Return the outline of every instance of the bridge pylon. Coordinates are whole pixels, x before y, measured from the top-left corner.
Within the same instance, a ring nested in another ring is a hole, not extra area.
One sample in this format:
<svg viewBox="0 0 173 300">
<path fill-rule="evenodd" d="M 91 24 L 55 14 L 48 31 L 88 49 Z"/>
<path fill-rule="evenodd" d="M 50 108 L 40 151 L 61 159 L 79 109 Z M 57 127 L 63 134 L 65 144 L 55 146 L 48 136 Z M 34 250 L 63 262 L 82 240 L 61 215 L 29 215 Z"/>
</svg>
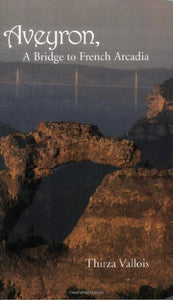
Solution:
<svg viewBox="0 0 173 300">
<path fill-rule="evenodd" d="M 16 85 L 16 97 L 19 97 L 19 92 L 20 78 L 20 74 L 19 67 L 17 67 L 16 72 L 16 83 L 15 81 Z"/>
<path fill-rule="evenodd" d="M 134 87 L 134 88 L 138 89 L 138 72 L 136 70 L 135 74 Z"/>
<path fill-rule="evenodd" d="M 135 112 L 137 112 L 138 106 L 138 85 L 139 87 L 138 78 L 138 73 L 136 70 L 135 74 L 134 83 L 134 106 Z"/>
<path fill-rule="evenodd" d="M 74 92 L 75 96 L 74 94 L 75 98 L 75 106 L 79 105 L 78 104 L 78 100 L 79 90 L 79 80 L 78 71 L 76 68 L 75 75 L 74 88 Z"/>
<path fill-rule="evenodd" d="M 20 83 L 20 74 L 19 67 L 17 67 L 16 74 L 16 85 L 17 87 Z"/>
</svg>

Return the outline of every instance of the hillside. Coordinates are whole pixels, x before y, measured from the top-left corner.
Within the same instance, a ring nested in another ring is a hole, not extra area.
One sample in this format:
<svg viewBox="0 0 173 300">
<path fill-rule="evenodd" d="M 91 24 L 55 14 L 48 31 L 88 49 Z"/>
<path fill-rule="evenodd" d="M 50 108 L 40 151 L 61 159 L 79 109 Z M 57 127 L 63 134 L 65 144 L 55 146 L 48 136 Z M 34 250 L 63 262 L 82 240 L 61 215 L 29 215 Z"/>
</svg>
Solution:
<svg viewBox="0 0 173 300">
<path fill-rule="evenodd" d="M 116 83 L 120 83 L 128 80 L 128 85 L 134 84 L 134 78 L 135 70 L 123 70 L 100 67 L 91 66 L 73 65 L 58 65 L 50 64 L 16 63 L 6 63 L 0 62 L 0 81 L 11 82 L 16 82 L 16 72 L 19 67 L 20 81 L 24 83 L 43 83 L 66 84 L 74 84 L 75 74 L 76 69 L 78 70 L 79 78 L 79 84 L 86 84 L 115 85 Z M 142 86 L 146 86 L 150 83 L 151 87 L 155 82 L 161 82 L 165 80 L 170 77 L 172 73 L 172 69 L 157 68 L 155 69 L 139 69 L 138 74 L 142 77 L 144 77 L 144 81 L 139 82 Z"/>
</svg>

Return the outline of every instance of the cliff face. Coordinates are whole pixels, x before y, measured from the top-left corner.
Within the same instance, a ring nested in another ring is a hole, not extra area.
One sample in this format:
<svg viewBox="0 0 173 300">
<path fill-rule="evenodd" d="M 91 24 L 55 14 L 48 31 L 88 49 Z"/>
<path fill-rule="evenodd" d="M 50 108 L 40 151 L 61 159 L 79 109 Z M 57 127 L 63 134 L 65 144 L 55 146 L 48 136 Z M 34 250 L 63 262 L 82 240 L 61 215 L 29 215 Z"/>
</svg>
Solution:
<svg viewBox="0 0 173 300">
<path fill-rule="evenodd" d="M 0 138 L 8 135 L 12 133 L 13 132 L 15 132 L 15 129 L 10 127 L 7 125 L 1 122 L 0 123 Z M 2 170 L 6 167 L 5 166 L 2 156 L 0 154 L 0 170 Z"/>
<path fill-rule="evenodd" d="M 173 273 L 172 247 L 173 213 L 172 189 L 173 177 L 173 170 L 161 171 L 154 169 L 147 170 L 143 168 L 139 169 L 124 168 L 106 176 L 89 201 L 87 208 L 74 229 L 64 242 L 69 250 L 60 256 L 57 250 L 51 254 L 45 246 L 23 250 L 20 256 L 1 254 L 1 278 L 6 285 L 8 280 L 15 284 L 16 292 L 22 299 L 31 298 L 35 299 L 42 298 L 62 298 L 66 289 L 71 286 L 75 285 L 79 288 L 89 290 L 103 291 L 103 294 L 96 294 L 96 298 L 118 298 L 116 294 L 117 291 L 138 289 L 141 285 L 162 286 L 167 286 L 172 283 Z M 94 267 L 94 258 L 96 263 L 105 262 L 115 262 L 114 267 Z M 91 267 L 88 267 L 88 259 L 91 259 Z"/>
<path fill-rule="evenodd" d="M 147 113 L 147 118 L 139 119 L 126 134 L 125 138 L 132 140 L 140 147 L 145 157 L 152 162 L 155 167 L 166 168 L 173 167 L 172 150 L 173 152 L 173 78 L 172 78 L 160 85 L 155 85 L 152 94 L 149 94 L 146 98 Z"/>
<path fill-rule="evenodd" d="M 164 138 L 168 138 L 172 139 L 173 135 L 173 112 L 163 112 L 159 114 L 158 113 L 157 117 L 151 120 L 147 119 L 140 119 L 136 122 L 134 124 L 125 137 L 135 141 L 139 140 L 143 140 L 154 141 Z"/>
<path fill-rule="evenodd" d="M 156 84 L 153 89 L 153 93 L 148 95 L 146 98 L 147 110 L 147 115 L 148 119 L 153 119 L 158 116 L 161 112 L 166 112 L 173 111 L 173 78 L 170 78 L 170 79 L 164 82 L 164 83 L 160 85 Z"/>
<path fill-rule="evenodd" d="M 155 85 L 154 90 L 153 88 L 153 93 L 148 95 L 146 98 L 147 110 L 147 117 L 148 119 L 152 119 L 154 118 L 165 109 L 166 109 L 166 100 L 160 93 L 160 89 L 159 85 Z"/>
<path fill-rule="evenodd" d="M 138 289 L 141 285 L 164 286 L 172 284 L 173 272 L 172 247 L 173 213 L 172 189 L 173 179 L 173 170 L 158 171 L 157 169 L 135 168 L 143 163 L 141 151 L 130 141 L 113 138 L 103 137 L 94 126 L 69 123 L 40 123 L 35 131 L 27 134 L 14 133 L 2 139 L 1 144 L 1 151 L 8 170 L 0 171 L 0 186 L 1 190 L 0 207 L 0 230 L 2 245 L 0 249 L 0 275 L 5 287 L 8 287 L 8 281 L 15 286 L 16 296 L 21 299 L 31 298 L 36 299 L 42 298 L 55 299 L 63 297 L 66 289 L 73 285 L 88 290 L 104 291 L 102 295 L 97 293 L 96 298 L 116 298 L 116 291 Z M 47 245 L 20 249 L 19 255 L 10 252 L 5 241 L 10 231 L 16 223 L 22 211 L 32 201 L 34 193 L 42 177 L 50 174 L 56 166 L 73 161 L 80 161 L 82 160 L 91 160 L 98 163 L 108 164 L 121 168 L 115 172 L 106 176 L 90 200 L 85 210 L 74 229 L 65 240 L 63 246 L 50 248 Z M 102 267 L 102 262 L 112 262 L 113 266 L 109 266 Z M 87 264 L 90 258 L 90 266 Z"/>
<path fill-rule="evenodd" d="M 159 171 L 155 169 L 123 169 L 110 174 L 105 177 L 93 196 L 90 199 L 87 209 L 75 228 L 65 242 L 74 252 L 77 251 L 76 259 L 77 263 L 88 276 L 91 276 L 91 282 L 87 285 L 87 279 L 83 284 L 89 288 L 102 289 L 107 291 L 107 296 L 114 297 L 116 289 L 134 289 L 144 284 L 149 285 L 165 285 L 172 284 L 173 269 L 172 252 L 171 248 L 172 242 L 171 232 L 173 228 L 172 218 L 173 210 L 172 193 L 173 171 Z M 88 269 L 85 258 L 94 258 L 98 261 L 115 261 L 117 264 L 115 269 L 97 268 Z M 118 259 L 130 261 L 134 258 L 139 262 L 144 261 L 149 263 L 150 267 L 122 267 Z"/>
<path fill-rule="evenodd" d="M 149 94 L 146 98 L 146 112 L 147 118 L 143 119 L 139 119 L 132 127 L 127 134 L 128 137 L 133 140 L 155 140 L 166 137 L 172 138 L 173 134 L 173 79 L 169 79 L 171 80 L 166 81 L 161 85 L 155 85 L 153 89 L 153 93 Z"/>
</svg>

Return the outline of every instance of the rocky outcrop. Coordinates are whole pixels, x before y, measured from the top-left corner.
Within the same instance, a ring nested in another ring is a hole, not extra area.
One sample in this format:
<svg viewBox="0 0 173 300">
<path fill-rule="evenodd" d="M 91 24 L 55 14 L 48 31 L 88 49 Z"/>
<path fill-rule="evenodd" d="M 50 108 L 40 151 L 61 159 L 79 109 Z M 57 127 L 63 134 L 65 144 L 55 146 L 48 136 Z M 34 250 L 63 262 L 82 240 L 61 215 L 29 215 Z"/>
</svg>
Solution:
<svg viewBox="0 0 173 300">
<path fill-rule="evenodd" d="M 148 95 L 146 98 L 147 110 L 147 117 L 148 119 L 152 119 L 154 118 L 160 113 L 166 109 L 166 100 L 160 93 L 160 87 L 159 85 L 155 85 L 153 91 L 153 93 Z"/>
<path fill-rule="evenodd" d="M 64 242 L 69 250 L 61 256 L 56 251 L 52 254 L 48 254 L 46 246 L 24 250 L 20 256 L 8 256 L 4 254 L 0 256 L 1 264 L 1 279 L 6 284 L 8 278 L 15 287 L 20 299 L 33 298 L 31 299 L 46 298 L 55 299 L 63 297 L 66 289 L 74 285 L 81 289 L 83 288 L 88 291 L 97 291 L 96 298 L 113 299 L 118 298 L 117 291 L 136 290 L 142 285 L 159 286 L 167 286 L 172 284 L 173 268 L 172 254 L 173 206 L 172 188 L 173 178 L 173 170 L 158 171 L 157 169 L 144 169 L 124 168 L 106 176 L 89 201 L 87 208 L 74 229 Z M 102 267 L 104 262 L 116 262 L 111 266 Z M 91 259 L 91 266 L 88 268 L 88 259 Z M 100 295 L 99 291 L 104 291 Z"/>
<path fill-rule="evenodd" d="M 76 162 L 86 160 L 90 160 L 97 163 L 108 164 L 116 167 L 135 166 L 141 162 L 142 156 L 141 151 L 137 148 L 133 142 L 116 138 L 105 137 L 100 134 L 96 126 L 88 125 L 82 125 L 75 123 L 45 123 L 41 122 L 35 131 L 27 134 L 15 133 L 1 139 L 1 150 L 7 169 L 7 170 L 0 173 L 4 188 L 4 193 L 8 193 L 8 199 L 6 199 L 5 204 L 1 205 L 1 221 L 0 226 L 1 238 L 6 239 L 10 230 L 14 225 L 23 210 L 32 200 L 33 194 L 37 185 L 42 177 L 50 174 L 53 170 L 57 166 L 71 162 Z"/>
<path fill-rule="evenodd" d="M 35 131 L 27 134 L 17 133 L 13 134 L 1 139 L 1 154 L 3 155 L 11 180 L 15 182 L 20 180 L 24 181 L 25 179 L 30 180 L 37 179 L 50 174 L 55 167 L 66 163 L 86 160 L 90 160 L 97 163 L 106 164 L 118 167 L 131 166 L 137 165 L 141 160 L 142 156 L 141 151 L 137 148 L 133 142 L 116 138 L 105 137 L 100 134 L 96 126 L 88 125 L 82 125 L 75 123 L 47 123 L 41 122 Z M 9 191 L 13 198 L 17 195 L 17 191 L 12 188 L 11 182 L 10 181 Z"/>
<path fill-rule="evenodd" d="M 156 140 L 167 137 L 171 138 L 173 135 L 173 78 L 169 79 L 171 80 L 166 81 L 161 85 L 155 85 L 153 89 L 153 93 L 149 94 L 146 98 L 146 106 L 147 108 L 146 112 L 147 118 L 139 119 L 132 127 L 127 134 L 128 138 L 134 140 L 134 141 L 139 140 Z"/>
<path fill-rule="evenodd" d="M 150 121 L 151 120 L 158 116 L 160 113 L 165 112 L 173 111 L 173 78 L 170 78 L 170 79 L 166 81 L 160 85 L 156 84 L 153 89 L 153 93 L 148 95 L 146 98 L 147 112 L 147 117 Z"/>
<path fill-rule="evenodd" d="M 147 113 L 147 118 L 140 119 L 134 123 L 134 124 L 124 137 L 128 139 L 132 140 L 141 148 L 145 158 L 149 160 L 152 164 L 154 166 L 158 168 L 168 168 L 173 167 L 172 151 L 173 151 L 173 78 L 172 78 L 160 85 L 155 85 L 154 88 L 153 93 L 148 95 L 146 98 Z"/>
<path fill-rule="evenodd" d="M 0 123 L 0 138 L 8 135 L 16 131 L 15 130 L 15 129 L 10 127 L 10 126 L 7 125 L 1 122 Z M 4 161 L 2 156 L 0 154 L 0 170 L 6 169 L 5 168 L 5 166 Z"/>
<path fill-rule="evenodd" d="M 120 290 L 127 289 L 131 290 L 135 289 L 141 285 L 148 285 L 155 286 L 159 285 L 166 286 L 173 283 L 172 278 L 173 271 L 172 252 L 172 236 L 173 224 L 172 220 L 173 214 L 173 198 L 172 194 L 173 170 L 165 171 L 159 171 L 156 169 L 123 169 L 110 174 L 105 177 L 93 196 L 91 197 L 87 208 L 84 214 L 73 231 L 65 241 L 69 247 L 78 253 L 76 257 L 77 264 L 87 276 L 91 278 L 90 284 L 87 285 L 88 278 L 81 284 L 88 288 L 105 290 L 106 295 L 105 298 L 114 296 L 116 290 Z M 89 258 L 98 261 L 116 261 L 116 268 L 100 268 L 94 267 L 88 268 L 85 259 Z M 130 262 L 127 266 L 122 267 L 120 260 Z M 135 261 L 140 262 L 137 268 Z M 148 261 L 149 267 L 146 264 Z"/>
<path fill-rule="evenodd" d="M 75 285 L 88 291 L 97 291 L 96 298 L 118 298 L 116 292 L 126 290 L 137 290 L 141 285 L 164 286 L 172 285 L 173 267 L 172 257 L 173 203 L 172 191 L 173 177 L 173 170 L 163 170 L 140 168 L 136 168 L 138 164 L 143 163 L 141 151 L 130 141 L 102 136 L 95 126 L 72 123 L 40 123 L 35 131 L 27 134 L 14 133 L 2 139 L 1 151 L 8 169 L 0 172 L 0 186 L 1 190 L 0 205 L 0 232 L 2 244 L 0 251 L 0 278 L 6 288 L 9 284 L 15 289 L 16 297 L 23 299 L 29 298 L 34 299 L 44 298 L 53 299 L 62 298 L 67 288 Z M 98 163 L 109 164 L 121 168 L 113 173 L 106 176 L 96 190 L 93 196 L 89 198 L 89 203 L 74 229 L 64 241 L 63 247 L 39 246 L 35 248 L 20 249 L 20 255 L 9 252 L 6 242 L 9 233 L 17 221 L 24 208 L 31 203 L 34 193 L 41 178 L 50 174 L 56 166 L 73 161 L 80 161 L 82 160 L 91 160 Z"/>
<path fill-rule="evenodd" d="M 173 136 L 173 112 L 162 112 L 155 118 L 151 120 L 149 120 L 146 118 L 140 119 L 134 123 L 134 124 L 125 136 L 127 138 L 135 141 L 140 140 L 147 140 L 152 141 L 157 140 L 163 138 L 172 138 Z"/>
</svg>

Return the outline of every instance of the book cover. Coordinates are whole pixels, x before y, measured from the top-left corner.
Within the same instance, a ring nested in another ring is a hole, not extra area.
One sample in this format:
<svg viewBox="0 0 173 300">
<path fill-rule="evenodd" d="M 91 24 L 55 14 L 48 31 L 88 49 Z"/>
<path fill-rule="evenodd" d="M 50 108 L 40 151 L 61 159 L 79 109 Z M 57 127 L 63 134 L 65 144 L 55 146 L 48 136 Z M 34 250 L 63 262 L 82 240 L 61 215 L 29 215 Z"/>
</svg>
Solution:
<svg viewBox="0 0 173 300">
<path fill-rule="evenodd" d="M 151 0 L 0 0 L 0 7 L 0 265 L 0 299 L 165 299 L 173 296 L 173 241 L 172 237 L 173 195 L 173 66 L 173 1 Z"/>
</svg>

